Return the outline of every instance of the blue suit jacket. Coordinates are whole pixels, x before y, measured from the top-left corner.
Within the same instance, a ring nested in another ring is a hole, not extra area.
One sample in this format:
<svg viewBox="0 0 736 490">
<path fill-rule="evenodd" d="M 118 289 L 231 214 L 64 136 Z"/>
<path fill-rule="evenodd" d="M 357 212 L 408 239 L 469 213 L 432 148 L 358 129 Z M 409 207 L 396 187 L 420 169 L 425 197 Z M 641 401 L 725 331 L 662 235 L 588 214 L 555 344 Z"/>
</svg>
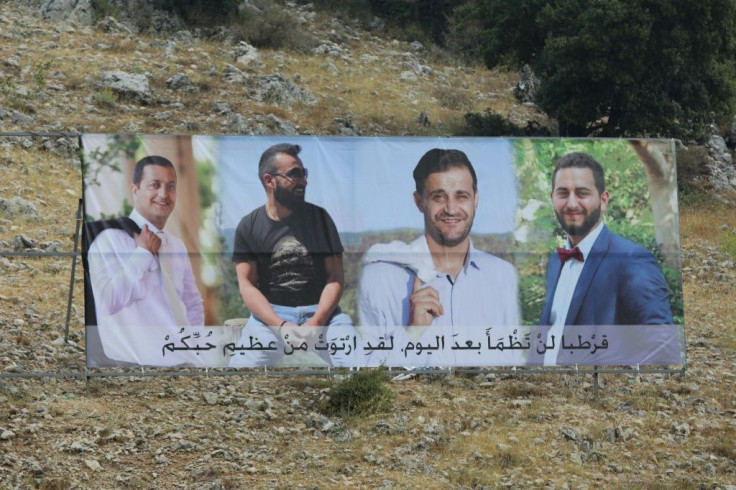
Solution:
<svg viewBox="0 0 736 490">
<path fill-rule="evenodd" d="M 667 287 L 659 263 L 650 251 L 611 232 L 604 226 L 585 261 L 571 301 L 565 324 L 570 325 L 652 325 L 673 324 Z M 547 271 L 546 299 L 539 325 L 549 325 L 552 302 L 562 265 L 557 254 L 553 253 L 550 258 Z"/>
</svg>

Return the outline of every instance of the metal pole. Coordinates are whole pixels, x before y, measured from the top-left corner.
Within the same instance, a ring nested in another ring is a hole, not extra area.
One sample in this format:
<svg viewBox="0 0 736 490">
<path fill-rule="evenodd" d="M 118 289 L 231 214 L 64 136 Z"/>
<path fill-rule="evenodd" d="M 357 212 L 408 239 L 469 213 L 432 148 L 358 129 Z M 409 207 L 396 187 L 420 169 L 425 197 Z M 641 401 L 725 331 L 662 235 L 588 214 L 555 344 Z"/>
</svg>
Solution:
<svg viewBox="0 0 736 490">
<path fill-rule="evenodd" d="M 72 261 L 72 266 L 70 278 L 70 282 L 65 327 L 65 343 L 68 343 L 71 311 L 72 302 L 73 298 L 74 282 L 77 259 L 80 230 L 81 223 L 83 218 L 82 214 L 83 210 L 83 200 L 79 199 L 78 207 L 76 217 L 76 224 L 74 244 L 74 253 Z"/>
<path fill-rule="evenodd" d="M 599 374 L 598 369 L 597 371 L 598 366 L 594 366 L 593 377 L 593 395 L 594 403 L 598 403 L 599 401 Z"/>
</svg>

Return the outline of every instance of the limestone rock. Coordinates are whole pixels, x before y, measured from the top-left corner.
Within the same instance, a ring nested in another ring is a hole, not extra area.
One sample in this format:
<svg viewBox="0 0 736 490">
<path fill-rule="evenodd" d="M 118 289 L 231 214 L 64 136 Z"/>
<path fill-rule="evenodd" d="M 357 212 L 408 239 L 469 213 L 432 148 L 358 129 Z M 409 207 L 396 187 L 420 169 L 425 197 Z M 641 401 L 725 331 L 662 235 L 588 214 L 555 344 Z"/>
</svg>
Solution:
<svg viewBox="0 0 736 490">
<path fill-rule="evenodd" d="M 38 210 L 34 204 L 19 197 L 17 196 L 9 199 L 0 198 L 0 209 L 7 217 L 12 218 L 20 217 L 33 220 L 38 219 L 39 215 Z"/>
<path fill-rule="evenodd" d="M 120 71 L 108 71 L 103 73 L 103 86 L 112 90 L 124 99 L 128 99 L 135 102 L 140 102 L 144 104 L 148 104 L 152 103 L 154 97 L 149 85 L 147 76 L 143 74 L 133 74 Z"/>
<path fill-rule="evenodd" d="M 73 21 L 83 25 L 92 25 L 94 17 L 94 10 L 92 6 L 91 0 L 42 0 L 40 7 L 40 12 L 42 17 L 47 20 L 55 20 L 53 21 L 64 20 Z"/>
<path fill-rule="evenodd" d="M 520 102 L 527 103 L 533 103 L 536 92 L 539 85 L 539 81 L 529 65 L 524 65 L 521 70 L 518 80 L 513 91 L 514 95 Z"/>
<path fill-rule="evenodd" d="M 317 101 L 308 89 L 302 89 L 289 79 L 278 73 L 274 74 L 258 76 L 253 78 L 249 81 L 249 95 L 254 99 L 260 102 L 265 102 L 273 105 L 289 107 L 297 102 L 302 102 L 308 104 L 313 104 Z"/>
</svg>

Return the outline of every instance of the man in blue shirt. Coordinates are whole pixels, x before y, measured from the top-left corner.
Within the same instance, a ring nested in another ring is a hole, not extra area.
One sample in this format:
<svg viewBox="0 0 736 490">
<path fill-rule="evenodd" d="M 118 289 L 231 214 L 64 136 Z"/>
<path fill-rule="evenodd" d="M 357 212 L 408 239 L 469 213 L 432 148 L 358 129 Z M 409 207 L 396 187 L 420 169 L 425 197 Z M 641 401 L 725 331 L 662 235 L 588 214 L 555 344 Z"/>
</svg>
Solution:
<svg viewBox="0 0 736 490">
<path fill-rule="evenodd" d="M 520 320 L 517 291 L 518 282 L 516 271 L 510 263 L 475 248 L 469 238 L 478 202 L 477 178 L 473 167 L 464 152 L 451 149 L 431 149 L 420 159 L 413 173 L 416 187 L 414 198 L 417 208 L 424 216 L 425 233 L 409 244 L 398 242 L 375 245 L 368 250 L 363 259 L 359 304 L 362 326 L 471 326 L 484 327 L 518 325 Z"/>
</svg>

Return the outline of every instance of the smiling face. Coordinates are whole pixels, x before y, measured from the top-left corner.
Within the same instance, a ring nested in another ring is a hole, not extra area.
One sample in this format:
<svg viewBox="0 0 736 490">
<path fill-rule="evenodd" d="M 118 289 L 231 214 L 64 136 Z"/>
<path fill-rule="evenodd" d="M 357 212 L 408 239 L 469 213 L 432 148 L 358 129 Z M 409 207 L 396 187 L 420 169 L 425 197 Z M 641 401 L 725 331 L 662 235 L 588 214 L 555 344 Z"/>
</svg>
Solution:
<svg viewBox="0 0 736 490">
<path fill-rule="evenodd" d="M 592 170 L 588 168 L 569 167 L 557 170 L 551 196 L 556 216 L 563 229 L 567 232 L 571 244 L 575 246 L 601 221 L 603 212 L 605 212 L 609 196 L 607 191 L 599 193 L 596 187 Z"/>
<path fill-rule="evenodd" d="M 146 219 L 159 229 L 163 229 L 169 216 L 174 208 L 176 200 L 176 174 L 174 168 L 151 164 L 143 167 L 141 181 L 137 184 L 131 184 L 134 208 Z"/>
<path fill-rule="evenodd" d="M 303 166 L 300 160 L 286 153 L 279 153 L 275 160 L 275 169 L 270 176 L 268 173 L 265 177 L 267 186 L 270 182 L 273 186 L 274 197 L 277 202 L 288 209 L 293 210 L 298 206 L 304 203 L 305 199 L 305 192 L 307 184 L 307 179 L 303 172 Z"/>
<path fill-rule="evenodd" d="M 453 167 L 446 171 L 431 173 L 427 178 L 421 195 L 414 193 L 415 202 L 420 211 L 424 214 L 425 232 L 428 240 L 432 240 L 435 244 L 447 247 L 454 247 L 465 243 L 471 230 L 478 201 L 478 194 L 473 188 L 473 178 L 466 167 Z"/>
</svg>

